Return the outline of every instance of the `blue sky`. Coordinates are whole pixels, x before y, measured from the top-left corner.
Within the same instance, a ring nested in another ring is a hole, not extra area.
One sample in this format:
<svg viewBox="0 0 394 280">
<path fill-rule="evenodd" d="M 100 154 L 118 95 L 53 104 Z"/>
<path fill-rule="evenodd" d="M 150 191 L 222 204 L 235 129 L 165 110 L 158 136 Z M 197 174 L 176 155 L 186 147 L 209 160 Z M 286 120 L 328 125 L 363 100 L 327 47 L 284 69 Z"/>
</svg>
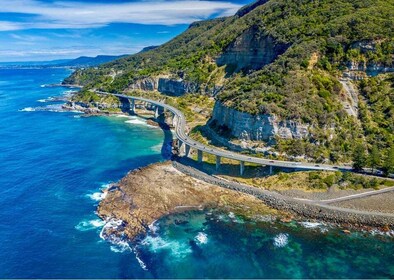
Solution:
<svg viewBox="0 0 394 280">
<path fill-rule="evenodd" d="M 161 0 L 140 0 L 128 1 L 114 0 L 110 1 L 100 0 L 85 1 L 67 0 L 0 0 L 0 61 L 30 61 L 72 58 L 84 55 L 94 56 L 100 54 L 114 55 L 132 53 L 137 52 L 146 46 L 162 44 L 186 29 L 191 22 L 215 17 L 232 15 L 242 6 L 253 1 L 251 0 L 200 0 L 179 0 L 175 1 Z"/>
</svg>

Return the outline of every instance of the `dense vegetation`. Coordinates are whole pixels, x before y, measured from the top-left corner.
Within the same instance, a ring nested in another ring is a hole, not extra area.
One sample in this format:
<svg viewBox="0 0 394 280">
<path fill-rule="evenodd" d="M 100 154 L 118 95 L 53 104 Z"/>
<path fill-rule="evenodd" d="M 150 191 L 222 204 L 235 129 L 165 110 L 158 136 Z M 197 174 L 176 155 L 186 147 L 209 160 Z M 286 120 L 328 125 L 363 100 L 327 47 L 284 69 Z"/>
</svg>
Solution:
<svg viewBox="0 0 394 280">
<path fill-rule="evenodd" d="M 394 181 L 385 179 L 381 179 L 347 172 L 329 172 L 311 171 L 309 172 L 279 173 L 273 176 L 262 178 L 258 178 L 252 179 L 250 183 L 256 186 L 262 186 L 269 189 L 285 189 L 322 190 L 322 191 L 332 187 L 336 187 L 343 190 L 352 189 L 356 190 L 374 188 L 372 189 L 377 189 L 385 187 L 390 187 L 394 186 Z"/>
<path fill-rule="evenodd" d="M 127 90 L 135 81 L 143 78 L 162 75 L 195 83 L 200 85 L 198 94 L 211 94 L 218 87 L 223 88 L 216 98 L 228 106 L 253 114 L 274 114 L 283 119 L 290 119 L 310 125 L 310 138 L 302 140 L 289 140 L 277 139 L 276 150 L 295 156 L 304 155 L 317 161 L 346 162 L 357 159 L 359 167 L 388 168 L 394 144 L 394 76 L 386 74 L 368 78 L 365 74 L 369 69 L 394 68 L 394 0 L 321 0 L 317 1 L 303 0 L 263 0 L 244 8 L 234 16 L 201 22 L 192 24 L 184 33 L 158 48 L 131 56 L 94 68 L 77 71 L 64 82 L 84 85 L 85 89 L 96 88 L 114 92 Z M 223 53 L 227 52 L 234 42 L 252 28 L 257 38 L 271 38 L 276 45 L 286 46 L 286 51 L 272 62 L 257 70 L 245 69 L 234 73 L 234 69 L 216 63 Z M 361 94 L 358 119 L 346 114 L 343 103 L 348 98 L 338 79 L 347 68 L 361 70 L 365 78 L 357 83 Z"/>
</svg>

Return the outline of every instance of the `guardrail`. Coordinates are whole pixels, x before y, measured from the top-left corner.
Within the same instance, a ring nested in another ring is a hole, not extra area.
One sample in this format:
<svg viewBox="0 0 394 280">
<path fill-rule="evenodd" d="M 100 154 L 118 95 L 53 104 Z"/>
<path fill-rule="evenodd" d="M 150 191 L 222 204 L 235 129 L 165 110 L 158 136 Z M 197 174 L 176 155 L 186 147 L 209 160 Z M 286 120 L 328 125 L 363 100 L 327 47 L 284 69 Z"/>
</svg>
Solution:
<svg viewBox="0 0 394 280">
<path fill-rule="evenodd" d="M 190 150 L 191 147 L 199 152 L 199 162 L 200 160 L 200 152 L 211 154 L 216 156 L 217 167 L 219 167 L 221 158 L 225 158 L 233 160 L 240 161 L 241 165 L 241 175 L 243 172 L 244 164 L 245 162 L 274 167 L 302 169 L 313 170 L 336 171 L 352 171 L 352 167 L 348 166 L 332 165 L 313 163 L 308 163 L 288 161 L 273 160 L 249 156 L 208 146 L 194 140 L 186 134 L 186 120 L 184 114 L 179 110 L 167 104 L 145 98 L 121 94 L 111 93 L 100 91 L 94 91 L 99 94 L 118 96 L 118 98 L 122 98 L 134 101 L 137 100 L 149 103 L 163 108 L 169 111 L 177 118 L 175 126 L 175 134 L 177 138 L 181 143 L 186 145 L 186 150 Z"/>
</svg>

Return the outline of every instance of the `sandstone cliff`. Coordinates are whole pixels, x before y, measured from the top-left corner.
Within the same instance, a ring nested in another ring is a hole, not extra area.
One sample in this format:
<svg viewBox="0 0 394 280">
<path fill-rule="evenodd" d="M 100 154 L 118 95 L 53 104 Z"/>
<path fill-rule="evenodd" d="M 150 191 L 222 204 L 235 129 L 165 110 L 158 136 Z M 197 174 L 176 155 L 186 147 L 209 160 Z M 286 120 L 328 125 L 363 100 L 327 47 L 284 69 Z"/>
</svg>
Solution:
<svg viewBox="0 0 394 280">
<path fill-rule="evenodd" d="M 220 66 L 226 65 L 226 71 L 229 73 L 242 71 L 255 70 L 261 69 L 264 66 L 274 61 L 278 56 L 286 51 L 288 45 L 278 43 L 273 37 L 266 35 L 256 26 L 253 26 L 246 30 L 242 35 L 237 38 L 226 48 L 224 52 L 217 60 L 217 64 Z"/>
<path fill-rule="evenodd" d="M 146 77 L 148 78 L 139 79 L 135 81 L 129 86 L 129 90 L 155 91 L 166 94 L 172 96 L 179 96 L 183 95 L 187 93 L 195 93 L 199 91 L 200 87 L 197 83 L 188 82 L 180 78 L 179 79 L 164 77 Z"/>
<path fill-rule="evenodd" d="M 211 120 L 211 124 L 224 127 L 228 129 L 231 135 L 241 140 L 252 140 L 273 142 L 276 137 L 288 139 L 302 139 L 309 136 L 308 126 L 294 121 L 288 120 L 283 121 L 278 119 L 276 116 L 267 114 L 263 115 L 258 115 L 256 116 L 229 108 L 218 102 L 216 102 Z"/>
</svg>

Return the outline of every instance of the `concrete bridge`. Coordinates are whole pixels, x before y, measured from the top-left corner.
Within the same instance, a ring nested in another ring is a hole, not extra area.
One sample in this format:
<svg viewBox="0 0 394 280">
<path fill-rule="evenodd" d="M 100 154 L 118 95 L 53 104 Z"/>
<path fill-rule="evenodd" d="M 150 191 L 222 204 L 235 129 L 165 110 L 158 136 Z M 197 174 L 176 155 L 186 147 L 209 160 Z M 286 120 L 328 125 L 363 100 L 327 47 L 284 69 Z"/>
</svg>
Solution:
<svg viewBox="0 0 394 280">
<path fill-rule="evenodd" d="M 251 163 L 270 167 L 270 173 L 272 173 L 272 167 L 288 168 L 304 170 L 336 171 L 351 171 L 353 167 L 347 166 L 338 166 L 323 164 L 273 160 L 249 156 L 208 146 L 194 140 L 189 137 L 186 132 L 186 119 L 182 112 L 175 108 L 167 104 L 160 102 L 140 97 L 130 96 L 122 94 L 116 94 L 100 91 L 95 91 L 96 93 L 106 95 L 113 95 L 121 99 L 127 99 L 130 103 L 130 109 L 134 114 L 136 111 L 136 105 L 135 101 L 142 101 L 150 104 L 154 106 L 155 118 L 158 118 L 159 114 L 159 108 L 167 110 L 173 114 L 173 125 L 175 128 L 175 135 L 178 140 L 178 146 L 180 150 L 185 156 L 189 155 L 191 148 L 197 151 L 198 162 L 203 162 L 203 153 L 214 155 L 216 158 L 216 169 L 219 169 L 223 158 L 234 160 L 240 162 L 240 174 L 243 175 L 245 168 L 245 163 Z"/>
</svg>

